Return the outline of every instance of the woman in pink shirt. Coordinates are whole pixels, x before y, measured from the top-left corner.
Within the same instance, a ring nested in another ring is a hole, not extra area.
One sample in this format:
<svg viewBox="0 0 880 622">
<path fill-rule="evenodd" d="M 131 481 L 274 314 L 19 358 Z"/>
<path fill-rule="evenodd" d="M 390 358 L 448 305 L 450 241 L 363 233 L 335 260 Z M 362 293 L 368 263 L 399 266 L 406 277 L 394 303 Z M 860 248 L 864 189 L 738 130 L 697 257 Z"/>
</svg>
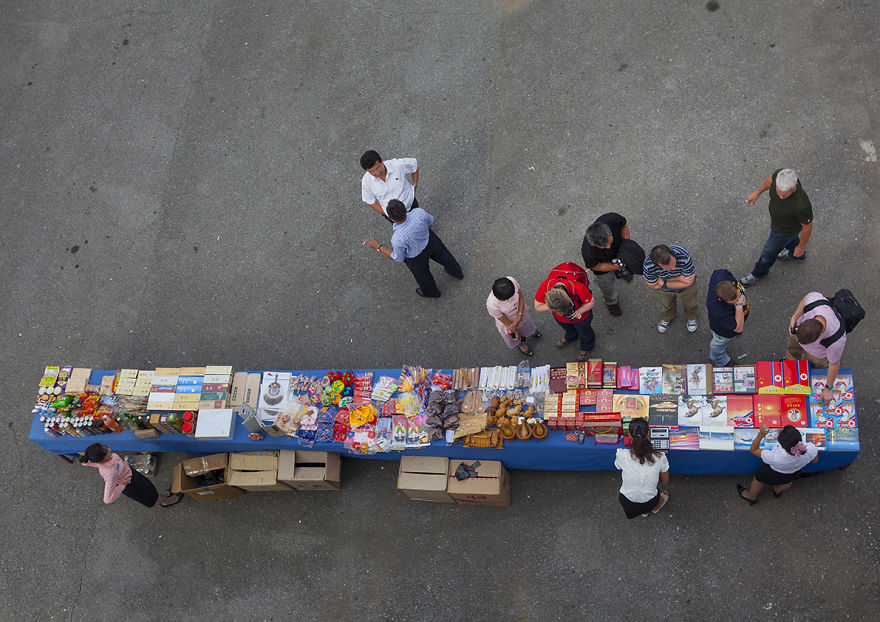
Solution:
<svg viewBox="0 0 880 622">
<path fill-rule="evenodd" d="M 540 338 L 541 334 L 537 329 L 530 315 L 518 283 L 513 277 L 503 277 L 495 281 L 486 303 L 488 313 L 495 319 L 496 327 L 509 348 L 517 347 L 526 356 L 530 357 L 535 354 L 525 342 L 527 337 Z"/>
<path fill-rule="evenodd" d="M 80 462 L 85 466 L 96 467 L 104 480 L 105 484 L 103 499 L 106 504 L 112 503 L 121 495 L 127 496 L 147 507 L 153 507 L 159 500 L 159 505 L 166 507 L 176 504 L 182 497 L 182 493 L 171 494 L 170 490 L 164 492 L 160 495 L 151 481 L 132 468 L 115 453 L 105 446 L 99 443 L 94 443 L 87 448 L 84 455 L 80 457 Z"/>
</svg>

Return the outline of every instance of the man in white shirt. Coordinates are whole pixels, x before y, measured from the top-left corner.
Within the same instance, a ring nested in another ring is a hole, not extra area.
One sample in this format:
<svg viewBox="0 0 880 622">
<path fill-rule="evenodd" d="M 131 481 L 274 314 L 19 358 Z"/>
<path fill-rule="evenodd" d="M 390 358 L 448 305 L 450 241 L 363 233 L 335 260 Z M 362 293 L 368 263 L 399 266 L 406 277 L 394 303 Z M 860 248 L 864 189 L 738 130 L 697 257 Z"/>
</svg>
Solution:
<svg viewBox="0 0 880 622">
<path fill-rule="evenodd" d="M 387 214 L 388 201 L 396 199 L 403 203 L 407 211 L 418 208 L 418 202 L 415 197 L 419 176 L 417 160 L 413 158 L 400 158 L 383 161 L 380 155 L 374 150 L 368 150 L 360 157 L 360 163 L 365 172 L 362 179 L 362 200 L 378 213 L 390 221 Z M 407 178 L 408 173 L 412 178 L 412 183 Z"/>
</svg>

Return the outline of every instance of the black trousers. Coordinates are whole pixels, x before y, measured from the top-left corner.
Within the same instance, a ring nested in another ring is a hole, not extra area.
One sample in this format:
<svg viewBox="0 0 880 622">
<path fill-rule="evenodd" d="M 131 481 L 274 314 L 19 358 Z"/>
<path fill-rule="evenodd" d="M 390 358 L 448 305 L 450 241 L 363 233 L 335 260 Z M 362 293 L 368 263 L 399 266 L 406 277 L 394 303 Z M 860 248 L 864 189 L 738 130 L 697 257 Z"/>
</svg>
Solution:
<svg viewBox="0 0 880 622">
<path fill-rule="evenodd" d="M 440 297 L 440 292 L 431 273 L 429 265 L 429 259 L 437 262 L 444 266 L 446 272 L 456 278 L 463 279 L 463 272 L 460 265 L 438 236 L 430 230 L 428 243 L 424 250 L 414 258 L 406 258 L 404 261 L 414 277 L 425 297 Z"/>
</svg>

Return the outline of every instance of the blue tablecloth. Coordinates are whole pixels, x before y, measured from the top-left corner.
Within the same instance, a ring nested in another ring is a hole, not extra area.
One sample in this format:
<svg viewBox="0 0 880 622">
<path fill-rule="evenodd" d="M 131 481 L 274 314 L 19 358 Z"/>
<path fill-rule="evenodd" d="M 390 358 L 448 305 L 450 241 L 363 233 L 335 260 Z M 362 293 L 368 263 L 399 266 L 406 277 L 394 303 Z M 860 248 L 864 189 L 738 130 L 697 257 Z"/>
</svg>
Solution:
<svg viewBox="0 0 880 622">
<path fill-rule="evenodd" d="M 319 443 L 306 447 L 294 439 L 267 437 L 261 441 L 251 441 L 243 425 L 237 425 L 232 440 L 200 440 L 180 434 L 162 434 L 156 439 L 140 439 L 129 432 L 81 437 L 51 437 L 45 434 L 39 418 L 34 416 L 28 438 L 43 448 L 56 454 L 73 454 L 81 451 L 94 442 L 104 443 L 116 451 L 149 452 L 170 452 L 203 455 L 226 452 L 265 451 L 288 449 L 340 452 L 347 457 L 386 460 L 399 460 L 401 455 L 441 456 L 459 459 L 481 459 L 501 461 L 508 469 L 574 471 L 615 470 L 613 464 L 616 450 L 623 445 L 596 445 L 590 436 L 582 445 L 565 440 L 565 432 L 551 431 L 546 440 L 512 441 L 505 444 L 505 449 L 487 449 L 465 448 L 459 444 L 447 446 L 444 441 L 437 441 L 425 448 L 369 455 L 351 454 L 341 443 Z M 667 453 L 671 472 L 682 474 L 722 474 L 753 473 L 761 461 L 746 451 L 672 450 Z M 808 465 L 804 471 L 828 470 L 850 464 L 858 455 L 858 451 L 820 451 L 818 463 Z M 374 370 L 374 379 L 381 375 L 397 376 L 400 370 Z M 100 382 L 100 376 L 116 373 L 112 371 L 95 371 L 92 376 Z M 320 370 L 292 372 L 318 376 L 325 374 Z"/>
</svg>

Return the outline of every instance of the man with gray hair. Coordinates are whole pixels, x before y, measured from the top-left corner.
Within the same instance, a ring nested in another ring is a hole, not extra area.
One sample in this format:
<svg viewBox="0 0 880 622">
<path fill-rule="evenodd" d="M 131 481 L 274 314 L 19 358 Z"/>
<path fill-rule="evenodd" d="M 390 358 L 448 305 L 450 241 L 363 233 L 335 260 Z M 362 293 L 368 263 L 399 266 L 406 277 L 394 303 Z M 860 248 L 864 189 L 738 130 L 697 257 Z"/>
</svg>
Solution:
<svg viewBox="0 0 880 622">
<path fill-rule="evenodd" d="M 748 196 L 747 203 L 752 206 L 762 193 L 769 190 L 769 209 L 771 221 L 770 233 L 759 258 L 751 272 L 739 280 L 745 286 L 752 286 L 767 275 L 770 269 L 777 260 L 806 260 L 805 247 L 811 235 L 813 226 L 813 217 L 812 206 L 806 193 L 801 186 L 794 169 L 779 169 L 767 178 L 762 185 Z"/>
</svg>

